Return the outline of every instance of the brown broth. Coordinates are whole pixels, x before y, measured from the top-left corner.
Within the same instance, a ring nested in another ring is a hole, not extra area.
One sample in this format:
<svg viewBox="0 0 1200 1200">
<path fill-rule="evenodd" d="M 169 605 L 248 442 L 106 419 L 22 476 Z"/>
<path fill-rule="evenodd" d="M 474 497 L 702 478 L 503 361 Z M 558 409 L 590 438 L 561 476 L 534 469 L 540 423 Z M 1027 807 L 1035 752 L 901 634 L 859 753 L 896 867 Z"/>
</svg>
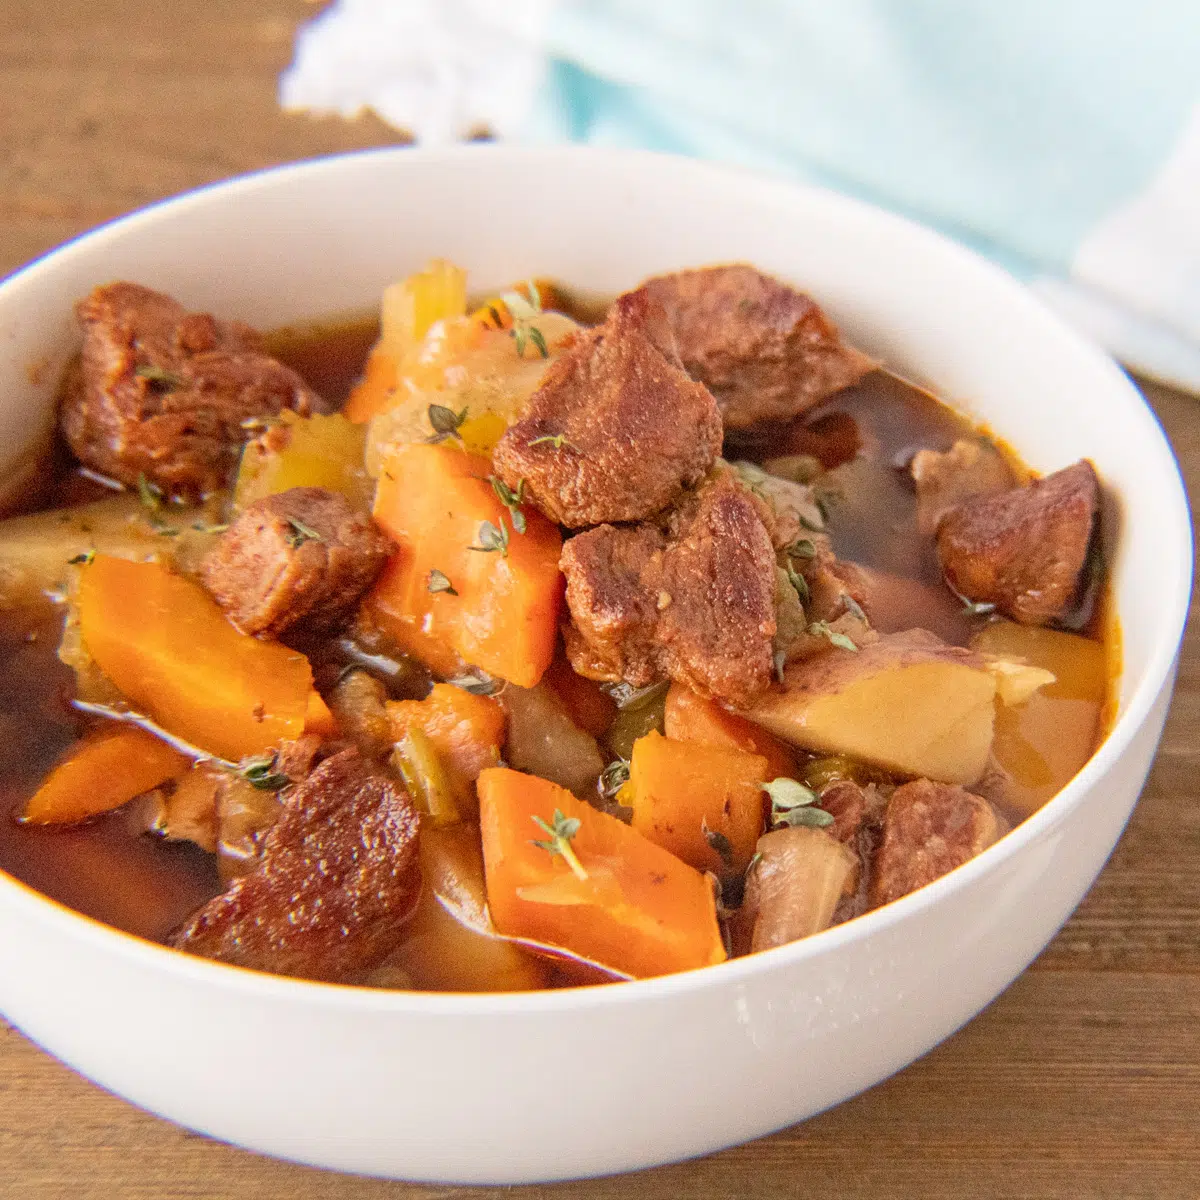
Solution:
<svg viewBox="0 0 1200 1200">
<path fill-rule="evenodd" d="M 69 829 L 24 828 L 12 820 L 52 765 L 89 726 L 70 705 L 74 676 L 56 657 L 63 613 L 48 601 L 25 609 L 0 612 L 0 733 L 7 751 L 0 760 L 0 869 L 59 902 L 129 933 L 160 941 L 193 910 L 221 890 L 214 858 L 187 844 L 169 844 L 135 830 L 129 815 L 121 811 Z M 851 458 L 820 481 L 827 494 L 828 526 L 837 554 L 944 592 L 931 539 L 917 533 L 915 495 L 905 468 L 916 448 L 947 449 L 956 438 L 979 434 L 965 419 L 922 391 L 879 371 L 804 419 L 808 434 L 793 424 L 726 448 L 729 456 L 758 460 L 818 445 L 849 446 Z M 378 320 L 373 316 L 278 330 L 268 338 L 271 350 L 335 405 L 345 401 L 379 332 Z M 106 493 L 103 487 L 81 475 L 58 448 L 48 459 L 53 486 L 29 508 L 84 503 Z M 962 616 L 943 637 L 964 645 L 986 619 Z M 590 296 L 570 305 L 577 319 L 596 320 L 604 307 Z"/>
</svg>

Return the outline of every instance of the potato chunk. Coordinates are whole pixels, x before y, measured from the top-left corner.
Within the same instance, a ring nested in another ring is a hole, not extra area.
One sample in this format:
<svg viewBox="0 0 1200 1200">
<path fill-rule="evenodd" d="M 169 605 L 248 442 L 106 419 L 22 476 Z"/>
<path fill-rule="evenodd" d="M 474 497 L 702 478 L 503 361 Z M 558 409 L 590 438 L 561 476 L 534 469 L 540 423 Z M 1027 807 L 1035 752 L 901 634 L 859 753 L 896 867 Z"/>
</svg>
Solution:
<svg viewBox="0 0 1200 1200">
<path fill-rule="evenodd" d="M 923 629 L 885 636 L 855 653 L 837 648 L 787 667 L 782 688 L 774 687 L 745 714 L 782 739 L 807 750 L 866 761 L 898 774 L 966 785 L 983 775 L 992 741 L 996 683 L 981 657 L 969 651 L 947 645 Z"/>
</svg>

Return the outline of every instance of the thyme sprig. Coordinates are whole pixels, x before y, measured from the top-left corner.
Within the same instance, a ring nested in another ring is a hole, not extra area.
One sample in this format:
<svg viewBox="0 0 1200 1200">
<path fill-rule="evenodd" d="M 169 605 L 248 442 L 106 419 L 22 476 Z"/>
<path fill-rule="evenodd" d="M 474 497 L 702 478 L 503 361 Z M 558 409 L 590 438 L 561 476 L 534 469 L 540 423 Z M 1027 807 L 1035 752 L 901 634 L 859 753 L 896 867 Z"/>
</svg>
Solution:
<svg viewBox="0 0 1200 1200">
<path fill-rule="evenodd" d="M 615 799 L 621 788 L 630 779 L 630 762 L 626 759 L 619 757 L 604 768 L 599 778 L 599 789 L 603 798 L 607 800 Z"/>
<path fill-rule="evenodd" d="M 771 824 L 773 828 L 804 826 L 816 828 L 826 827 L 834 822 L 832 814 L 816 806 L 818 798 L 816 793 L 794 779 L 780 777 L 763 785 L 771 800 Z"/>
<path fill-rule="evenodd" d="M 499 527 L 489 521 L 485 521 L 480 524 L 478 531 L 478 543 L 468 546 L 469 550 L 486 553 L 491 552 L 499 552 L 503 558 L 507 558 L 510 536 L 502 516 L 499 520 Z"/>
<path fill-rule="evenodd" d="M 431 593 L 445 593 L 452 596 L 460 595 L 447 576 L 438 569 L 434 568 L 428 573 L 427 590 Z"/>
<path fill-rule="evenodd" d="M 167 392 L 178 390 L 186 386 L 186 380 L 177 373 L 152 363 L 141 363 L 134 367 L 134 377 L 144 379 L 158 391 Z"/>
<path fill-rule="evenodd" d="M 532 343 L 537 349 L 543 359 L 549 357 L 548 345 L 543 333 L 534 323 L 542 313 L 541 298 L 536 286 L 531 279 L 527 284 L 529 295 L 528 299 L 520 293 L 515 291 L 504 293 L 501 297 L 513 319 L 512 334 L 518 356 L 523 357 L 527 343 Z"/>
<path fill-rule="evenodd" d="M 296 517 L 288 517 L 287 522 L 291 529 L 285 536 L 285 540 L 289 548 L 297 549 L 308 541 L 324 542 L 324 539 L 320 533 Z"/>
<path fill-rule="evenodd" d="M 163 518 L 162 513 L 165 495 L 163 489 L 148 479 L 144 472 L 139 472 L 136 485 L 139 500 L 146 513 L 146 520 L 156 532 L 164 536 L 176 536 L 181 531 L 176 527 L 168 525 Z"/>
<path fill-rule="evenodd" d="M 530 839 L 532 844 L 549 852 L 552 856 L 560 855 L 578 879 L 585 881 L 590 878 L 571 845 L 571 841 L 578 832 L 581 823 L 578 818 L 567 818 L 560 809 L 555 809 L 551 824 L 535 814 L 531 819 L 547 835 L 547 839 Z"/>
<path fill-rule="evenodd" d="M 528 443 L 529 447 L 545 444 L 549 445 L 556 450 L 562 449 L 564 446 L 574 451 L 578 452 L 578 448 L 566 438 L 565 434 L 560 433 L 555 435 L 544 435 L 533 439 Z"/>
<path fill-rule="evenodd" d="M 238 773 L 257 790 L 268 791 L 277 791 L 289 785 L 293 781 L 286 775 L 276 770 L 277 759 L 275 754 L 243 759 L 238 766 Z"/>
<path fill-rule="evenodd" d="M 795 570 L 789 557 L 786 561 L 786 572 L 789 582 L 795 591 L 802 605 L 806 605 L 810 602 L 811 596 L 808 584 L 804 577 Z"/>
<path fill-rule="evenodd" d="M 853 652 L 857 652 L 859 648 L 850 637 L 843 633 L 832 629 L 829 622 L 823 620 L 810 623 L 806 631 L 811 635 L 825 637 L 836 647 Z"/>
<path fill-rule="evenodd" d="M 434 433 L 426 441 L 432 444 L 440 443 L 450 436 L 462 442 L 460 427 L 466 419 L 469 410 L 465 405 L 458 413 L 446 406 L 438 404 L 430 404 L 427 409 L 427 417 Z"/>
<path fill-rule="evenodd" d="M 509 511 L 514 530 L 519 534 L 525 534 L 527 526 L 525 516 L 520 507 L 524 502 L 526 481 L 524 477 L 520 478 L 516 489 L 511 489 L 501 478 L 491 474 L 488 478 L 496 495 Z"/>
</svg>

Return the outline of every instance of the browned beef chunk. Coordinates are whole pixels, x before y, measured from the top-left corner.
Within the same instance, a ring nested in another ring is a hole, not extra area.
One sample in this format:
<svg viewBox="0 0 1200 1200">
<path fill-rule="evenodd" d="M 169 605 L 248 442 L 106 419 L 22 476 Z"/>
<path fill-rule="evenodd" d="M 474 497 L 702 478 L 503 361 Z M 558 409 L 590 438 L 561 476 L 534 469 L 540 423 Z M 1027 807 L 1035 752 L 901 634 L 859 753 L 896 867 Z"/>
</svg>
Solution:
<svg viewBox="0 0 1200 1200">
<path fill-rule="evenodd" d="M 373 772 L 354 750 L 346 750 L 322 762 L 304 783 L 283 793 L 283 810 L 264 840 L 258 865 L 194 914 L 170 939 L 174 947 L 231 964 L 284 975 L 335 982 L 353 977 L 384 959 L 401 940 L 405 920 L 411 915 L 421 889 L 417 850 L 419 819 L 405 793 L 387 777 Z"/>
<path fill-rule="evenodd" d="M 744 263 L 674 273 L 649 280 L 644 288 L 666 309 L 685 369 L 716 396 L 726 429 L 744 428 L 761 421 L 786 419 L 806 411 L 834 393 L 859 381 L 875 365 L 868 357 L 841 342 L 836 329 L 809 297 Z"/>
<path fill-rule="evenodd" d="M 326 408 L 296 373 L 266 354 L 260 334 L 240 323 L 220 321 L 205 313 L 191 313 L 170 297 L 133 283 L 117 282 L 97 288 L 76 307 L 83 330 L 82 370 L 67 380 L 60 413 L 62 432 L 82 463 L 127 484 L 135 484 L 140 474 L 169 494 L 199 496 L 225 485 L 248 433 L 242 422 L 272 416 L 286 408 L 306 415 Z"/>
<path fill-rule="evenodd" d="M 937 547 L 942 570 L 952 590 L 972 601 L 995 604 L 999 612 L 1023 624 L 1043 625 L 1062 615 L 1077 595 L 1099 508 L 1099 484 L 1093 468 L 1084 460 L 1031 484 L 993 496 L 968 500 L 944 514 L 938 528 Z"/>
<path fill-rule="evenodd" d="M 346 619 L 385 563 L 392 546 L 367 516 L 356 512 L 342 495 L 319 488 L 296 488 L 253 502 L 238 516 L 200 565 L 203 582 L 235 626 L 246 633 L 275 638 L 301 624 L 310 633 L 328 631 Z"/>
<path fill-rule="evenodd" d="M 495 471 L 514 490 L 523 479 L 532 503 L 554 520 L 570 528 L 643 519 L 661 511 L 702 478 L 721 450 L 722 424 L 713 396 L 683 372 L 661 313 L 642 290 L 620 296 L 602 325 L 584 335 L 550 367 L 522 419 L 508 429 L 494 450 Z"/>
<path fill-rule="evenodd" d="M 668 676 L 702 694 L 737 704 L 746 703 L 770 683 L 775 622 L 775 555 L 753 499 L 724 471 L 686 500 L 662 526 L 646 523 L 629 529 L 604 525 L 568 540 L 560 562 L 567 579 L 566 595 L 572 623 L 565 632 L 568 654 L 576 671 L 593 678 L 622 680 L 641 687 Z"/>
<path fill-rule="evenodd" d="M 920 779 L 897 788 L 890 798 L 884 822 L 883 839 L 874 859 L 869 895 L 871 906 L 886 904 L 929 883 L 977 855 L 997 840 L 1006 828 L 989 802 L 957 786 Z"/>
<path fill-rule="evenodd" d="M 950 451 L 920 450 L 912 459 L 910 470 L 916 486 L 918 529 L 931 537 L 936 531 L 942 516 L 950 509 L 971 498 L 996 494 L 1011 489 L 1016 483 L 1013 473 L 1001 454 L 991 445 L 975 440 L 955 441 Z"/>
</svg>

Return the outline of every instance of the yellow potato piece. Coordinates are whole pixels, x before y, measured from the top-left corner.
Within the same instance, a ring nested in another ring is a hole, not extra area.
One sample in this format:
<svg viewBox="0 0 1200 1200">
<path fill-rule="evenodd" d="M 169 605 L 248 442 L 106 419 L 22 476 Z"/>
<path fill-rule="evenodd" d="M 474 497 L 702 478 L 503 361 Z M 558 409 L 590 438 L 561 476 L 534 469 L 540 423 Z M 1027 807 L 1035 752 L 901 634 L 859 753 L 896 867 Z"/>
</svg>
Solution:
<svg viewBox="0 0 1200 1200">
<path fill-rule="evenodd" d="M 784 686 L 767 693 L 746 715 L 780 738 L 811 752 L 846 755 L 899 774 L 950 783 L 971 784 L 983 776 L 992 742 L 996 691 L 996 679 L 976 653 L 946 645 L 921 629 L 887 636 L 855 653 L 837 648 L 787 668 Z"/>
</svg>

